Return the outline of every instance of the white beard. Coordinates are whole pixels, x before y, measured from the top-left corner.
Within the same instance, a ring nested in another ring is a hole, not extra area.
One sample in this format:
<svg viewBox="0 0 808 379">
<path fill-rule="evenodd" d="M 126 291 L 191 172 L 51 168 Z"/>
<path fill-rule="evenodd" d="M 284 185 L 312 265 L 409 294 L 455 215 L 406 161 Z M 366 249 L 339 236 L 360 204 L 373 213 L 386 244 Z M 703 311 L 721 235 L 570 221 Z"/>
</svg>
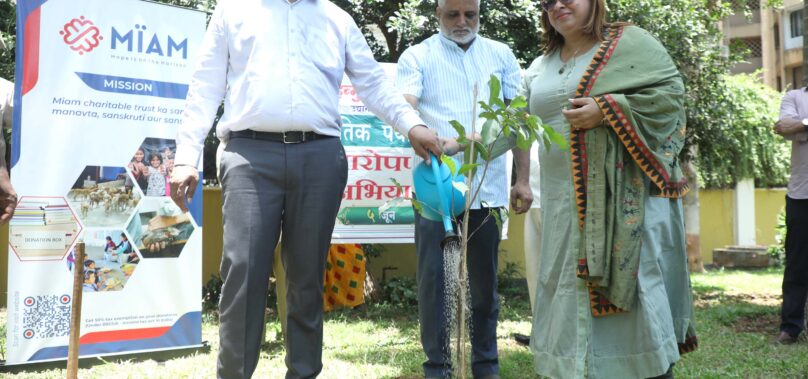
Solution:
<svg viewBox="0 0 808 379">
<path fill-rule="evenodd" d="M 452 41 L 461 45 L 465 45 L 473 41 L 476 37 L 479 30 L 479 22 L 474 29 L 470 31 L 470 33 L 463 37 L 457 37 L 452 35 L 452 31 L 440 24 L 440 32 L 443 36 Z"/>
</svg>

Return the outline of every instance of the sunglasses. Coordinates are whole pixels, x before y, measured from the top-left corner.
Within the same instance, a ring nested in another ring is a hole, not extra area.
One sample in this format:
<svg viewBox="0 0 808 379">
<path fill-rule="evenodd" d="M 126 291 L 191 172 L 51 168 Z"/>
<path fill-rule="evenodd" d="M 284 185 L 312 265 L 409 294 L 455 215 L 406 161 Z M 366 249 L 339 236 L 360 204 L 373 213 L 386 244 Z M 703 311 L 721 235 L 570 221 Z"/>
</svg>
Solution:
<svg viewBox="0 0 808 379">
<path fill-rule="evenodd" d="M 572 3 L 575 0 L 542 0 L 541 5 L 544 11 L 548 12 L 555 6 L 556 2 L 562 2 L 560 3 L 566 6 Z"/>
</svg>

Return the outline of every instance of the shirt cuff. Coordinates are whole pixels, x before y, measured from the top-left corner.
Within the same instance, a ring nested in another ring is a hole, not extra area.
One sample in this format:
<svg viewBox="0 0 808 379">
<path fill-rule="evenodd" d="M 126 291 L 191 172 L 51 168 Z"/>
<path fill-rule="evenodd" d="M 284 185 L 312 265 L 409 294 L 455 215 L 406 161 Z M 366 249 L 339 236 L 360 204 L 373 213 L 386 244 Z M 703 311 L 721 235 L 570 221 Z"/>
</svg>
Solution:
<svg viewBox="0 0 808 379">
<path fill-rule="evenodd" d="M 415 110 L 409 110 L 400 116 L 395 127 L 401 134 L 407 137 L 410 130 L 414 127 L 418 125 L 425 125 L 427 124 L 423 121 Z"/>
<path fill-rule="evenodd" d="M 174 163 L 176 165 L 187 165 L 195 167 L 198 167 L 198 165 L 202 151 L 202 146 L 186 145 L 178 145 L 175 156 Z"/>
</svg>

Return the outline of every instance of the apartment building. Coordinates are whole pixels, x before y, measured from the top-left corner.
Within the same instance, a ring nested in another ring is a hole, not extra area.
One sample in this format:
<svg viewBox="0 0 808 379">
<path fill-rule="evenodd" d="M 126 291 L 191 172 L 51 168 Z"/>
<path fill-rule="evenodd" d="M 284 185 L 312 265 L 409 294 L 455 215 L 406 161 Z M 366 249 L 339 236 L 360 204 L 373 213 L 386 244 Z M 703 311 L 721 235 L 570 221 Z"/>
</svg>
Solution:
<svg viewBox="0 0 808 379">
<path fill-rule="evenodd" d="M 774 9 L 766 6 L 767 0 L 752 0 L 748 2 L 751 10 L 751 18 L 739 10 L 721 23 L 725 38 L 725 43 L 742 43 L 750 50 L 744 61 L 733 68 L 732 73 L 746 73 L 761 69 L 764 83 L 778 90 L 803 87 L 803 59 L 804 5 L 802 0 L 784 0 L 782 8 Z"/>
</svg>

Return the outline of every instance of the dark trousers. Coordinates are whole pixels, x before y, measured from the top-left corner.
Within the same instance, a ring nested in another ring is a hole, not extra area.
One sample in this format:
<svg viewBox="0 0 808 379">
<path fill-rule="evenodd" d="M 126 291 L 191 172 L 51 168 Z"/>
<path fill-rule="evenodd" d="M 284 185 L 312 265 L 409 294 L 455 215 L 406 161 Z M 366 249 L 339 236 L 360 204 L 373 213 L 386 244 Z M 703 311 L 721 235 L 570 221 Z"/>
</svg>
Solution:
<svg viewBox="0 0 808 379">
<path fill-rule="evenodd" d="M 783 295 L 783 303 L 781 313 L 781 324 L 780 329 L 793 336 L 798 336 L 805 328 L 805 307 L 808 294 L 808 199 L 793 199 L 786 196 L 786 224 L 787 228 L 785 246 L 786 255 L 785 270 L 782 287 Z"/>
<path fill-rule="evenodd" d="M 498 373 L 498 355 L 496 339 L 496 329 L 499 310 L 499 298 L 496 291 L 497 285 L 498 250 L 500 235 L 494 217 L 490 215 L 490 207 L 479 210 L 471 210 L 469 217 L 469 233 L 471 237 L 468 243 L 467 256 L 467 264 L 471 305 L 472 374 L 475 378 Z M 447 333 L 447 321 L 443 262 L 443 253 L 440 243 L 444 237 L 443 223 L 428 220 L 419 216 L 416 211 L 415 222 L 415 240 L 418 256 L 417 275 L 421 340 L 427 359 L 423 366 L 426 377 L 449 377 L 451 372 L 449 337 Z"/>
<path fill-rule="evenodd" d="M 257 366 L 264 323 L 264 311 L 275 246 L 282 232 L 282 262 L 286 272 L 287 300 L 286 365 L 288 370 L 285 378 L 314 378 L 322 371 L 323 312 L 323 280 L 326 258 L 337 213 L 347 179 L 347 161 L 339 138 L 320 139 L 296 144 L 233 137 L 228 144 L 221 158 L 221 172 L 224 230 L 224 251 L 220 270 L 224 282 L 220 302 L 220 346 L 217 371 L 218 378 L 250 378 Z"/>
</svg>

